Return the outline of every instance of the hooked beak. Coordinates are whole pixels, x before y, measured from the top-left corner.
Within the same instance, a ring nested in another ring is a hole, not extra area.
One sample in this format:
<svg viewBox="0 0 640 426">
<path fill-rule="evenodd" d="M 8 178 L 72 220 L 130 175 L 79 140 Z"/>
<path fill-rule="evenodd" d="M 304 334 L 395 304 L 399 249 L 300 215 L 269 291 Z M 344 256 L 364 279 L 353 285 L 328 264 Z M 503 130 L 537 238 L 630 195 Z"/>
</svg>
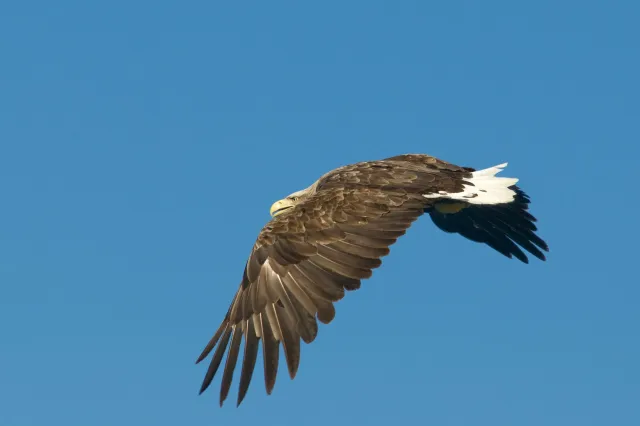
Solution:
<svg viewBox="0 0 640 426">
<path fill-rule="evenodd" d="M 289 200 L 287 199 L 283 199 L 276 202 L 271 206 L 270 213 L 271 216 L 274 217 L 281 213 L 285 210 L 289 208 L 293 207 L 293 203 Z"/>
</svg>

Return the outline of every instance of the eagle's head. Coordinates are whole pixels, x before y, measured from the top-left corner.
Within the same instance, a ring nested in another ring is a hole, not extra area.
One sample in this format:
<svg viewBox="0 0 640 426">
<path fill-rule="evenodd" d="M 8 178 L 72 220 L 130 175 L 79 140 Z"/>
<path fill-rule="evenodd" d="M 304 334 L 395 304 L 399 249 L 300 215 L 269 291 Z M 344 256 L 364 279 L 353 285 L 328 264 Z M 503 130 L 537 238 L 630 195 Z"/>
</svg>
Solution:
<svg viewBox="0 0 640 426">
<path fill-rule="evenodd" d="M 274 217 L 293 207 L 302 202 L 309 196 L 311 192 L 310 188 L 309 188 L 292 193 L 283 199 L 276 202 L 271 206 L 270 213 L 271 216 Z"/>
</svg>

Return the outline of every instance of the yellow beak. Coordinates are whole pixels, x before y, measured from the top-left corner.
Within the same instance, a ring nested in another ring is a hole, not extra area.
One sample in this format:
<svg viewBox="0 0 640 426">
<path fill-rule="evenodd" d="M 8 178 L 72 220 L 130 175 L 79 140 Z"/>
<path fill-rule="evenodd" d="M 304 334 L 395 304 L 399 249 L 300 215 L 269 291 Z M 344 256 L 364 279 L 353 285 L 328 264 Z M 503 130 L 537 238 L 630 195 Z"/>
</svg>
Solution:
<svg viewBox="0 0 640 426">
<path fill-rule="evenodd" d="M 293 205 L 291 201 L 286 199 L 283 199 L 276 202 L 271 206 L 270 210 L 270 214 L 273 218 L 279 214 L 285 209 L 292 206 Z"/>
</svg>

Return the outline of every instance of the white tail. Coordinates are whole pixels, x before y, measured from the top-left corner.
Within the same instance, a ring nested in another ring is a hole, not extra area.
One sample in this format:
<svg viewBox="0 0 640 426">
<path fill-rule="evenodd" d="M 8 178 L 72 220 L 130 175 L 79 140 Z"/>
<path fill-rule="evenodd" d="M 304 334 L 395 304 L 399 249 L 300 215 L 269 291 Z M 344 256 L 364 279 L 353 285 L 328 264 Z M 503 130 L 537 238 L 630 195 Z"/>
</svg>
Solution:
<svg viewBox="0 0 640 426">
<path fill-rule="evenodd" d="M 471 204 L 496 204 L 509 203 L 515 198 L 516 192 L 509 188 L 518 182 L 518 178 L 495 177 L 499 172 L 507 166 L 507 162 L 499 165 L 489 168 L 472 172 L 472 177 L 465 180 L 474 185 L 464 185 L 464 191 L 456 193 L 447 193 L 443 191 L 436 194 L 427 194 L 423 197 L 430 198 L 445 198 L 464 201 Z"/>
</svg>

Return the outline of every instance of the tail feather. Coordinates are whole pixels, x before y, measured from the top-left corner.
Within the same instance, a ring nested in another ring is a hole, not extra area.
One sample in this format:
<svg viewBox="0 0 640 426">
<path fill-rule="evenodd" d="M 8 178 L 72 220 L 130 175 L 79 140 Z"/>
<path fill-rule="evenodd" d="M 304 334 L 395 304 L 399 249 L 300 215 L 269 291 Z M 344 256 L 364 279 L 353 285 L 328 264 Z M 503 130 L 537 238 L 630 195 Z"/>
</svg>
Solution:
<svg viewBox="0 0 640 426">
<path fill-rule="evenodd" d="M 437 193 L 422 195 L 426 198 L 440 198 L 463 201 L 471 204 L 482 205 L 509 203 L 515 199 L 516 194 L 512 187 L 518 182 L 518 178 L 497 177 L 496 175 L 506 167 L 508 163 L 504 163 L 499 165 L 485 169 L 472 172 L 470 177 L 464 179 L 463 184 L 463 190 L 459 192 L 446 192 L 442 191 Z"/>
</svg>

